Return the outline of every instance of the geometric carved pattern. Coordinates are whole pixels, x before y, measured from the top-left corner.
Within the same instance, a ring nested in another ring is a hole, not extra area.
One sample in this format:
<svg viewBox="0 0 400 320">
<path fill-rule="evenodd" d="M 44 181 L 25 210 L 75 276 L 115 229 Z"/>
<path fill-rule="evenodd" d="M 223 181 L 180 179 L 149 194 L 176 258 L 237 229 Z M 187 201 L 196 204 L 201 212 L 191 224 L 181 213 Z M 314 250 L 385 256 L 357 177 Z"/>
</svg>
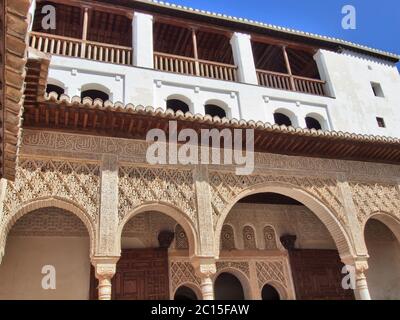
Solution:
<svg viewBox="0 0 400 320">
<path fill-rule="evenodd" d="M 224 225 L 222 228 L 221 235 L 221 242 L 220 247 L 221 245 L 221 250 L 232 250 L 236 248 L 235 243 L 234 232 L 232 226 L 228 225 Z"/>
<path fill-rule="evenodd" d="M 216 262 L 217 272 L 223 271 L 223 270 L 228 268 L 231 269 L 236 269 L 242 271 L 249 279 L 250 277 L 250 272 L 249 263 L 247 262 L 240 262 L 226 261 L 222 261 L 220 262 Z"/>
<path fill-rule="evenodd" d="M 214 217 L 214 221 L 217 222 L 220 215 L 229 203 L 244 190 L 255 186 L 270 182 L 280 182 L 287 183 L 300 188 L 312 194 L 330 208 L 337 217 L 345 225 L 347 221 L 340 198 L 339 189 L 335 180 L 331 179 L 314 178 L 308 177 L 303 178 L 291 176 L 258 175 L 246 176 L 239 176 L 232 173 L 223 173 L 214 171 L 210 173 L 210 184 L 212 192 L 212 204 Z"/>
<path fill-rule="evenodd" d="M 10 236 L 19 236 L 48 237 L 52 236 L 73 237 L 88 237 L 88 232 L 86 227 L 77 216 L 65 210 L 58 208 L 47 207 L 32 211 L 19 219 L 17 221 L 13 226 L 10 232 Z"/>
<path fill-rule="evenodd" d="M 172 287 L 173 292 L 179 287 L 184 284 L 192 284 L 197 287 L 200 287 L 201 281 L 199 277 L 196 274 L 192 264 L 189 262 L 180 262 L 176 261 L 170 263 L 170 279 Z"/>
<path fill-rule="evenodd" d="M 376 183 L 349 183 L 352 190 L 352 194 L 354 202 L 358 209 L 358 219 L 362 224 L 368 219 L 371 214 L 378 212 L 385 212 L 391 214 L 400 218 L 400 193 L 396 185 Z"/>
<path fill-rule="evenodd" d="M 185 232 L 181 225 L 178 224 L 175 229 L 175 245 L 176 249 L 188 249 L 189 247 L 188 240 Z"/>
<path fill-rule="evenodd" d="M 261 289 L 266 283 L 271 281 L 275 281 L 287 288 L 287 282 L 284 269 L 284 261 L 270 261 L 266 262 L 262 262 L 256 262 L 256 270 L 259 288 Z"/>
<path fill-rule="evenodd" d="M 266 226 L 263 231 L 264 231 L 265 249 L 268 250 L 276 250 L 277 248 L 276 237 L 274 229 L 270 226 Z"/>
<path fill-rule="evenodd" d="M 250 249 L 248 250 L 256 249 L 255 233 L 254 229 L 250 226 L 245 226 L 243 229 L 243 235 L 244 249 Z"/>
<path fill-rule="evenodd" d="M 197 219 L 195 205 L 195 197 L 192 172 L 189 170 L 176 170 L 161 168 L 136 167 L 119 167 L 119 218 L 121 220 L 134 208 L 146 202 L 164 202 L 172 204 L 188 215 L 194 223 Z"/>
<path fill-rule="evenodd" d="M 99 209 L 100 179 L 100 170 L 98 165 L 94 164 L 54 160 L 20 160 L 17 170 L 15 182 L 8 182 L 6 198 L 4 202 L 4 211 L 3 223 L 9 215 L 13 215 L 25 204 L 31 201 L 41 198 L 54 196 L 69 200 L 81 206 L 88 213 L 90 218 L 93 222 L 97 220 Z"/>
</svg>

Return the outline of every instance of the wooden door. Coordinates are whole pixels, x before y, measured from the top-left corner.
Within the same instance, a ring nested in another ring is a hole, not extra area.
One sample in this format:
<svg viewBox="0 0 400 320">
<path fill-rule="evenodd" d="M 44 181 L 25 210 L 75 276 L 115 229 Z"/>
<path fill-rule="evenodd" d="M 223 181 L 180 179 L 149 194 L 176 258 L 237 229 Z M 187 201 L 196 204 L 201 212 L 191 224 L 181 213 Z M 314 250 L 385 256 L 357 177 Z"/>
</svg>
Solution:
<svg viewBox="0 0 400 320">
<path fill-rule="evenodd" d="M 112 281 L 112 300 L 169 300 L 169 285 L 168 262 L 168 249 L 147 249 L 139 250 L 133 249 L 131 250 L 123 250 L 121 257 L 117 265 L 116 273 Z M 95 288 L 97 285 L 97 281 L 94 277 L 94 273 L 92 270 L 91 295 L 91 299 L 97 299 L 97 293 Z"/>
<path fill-rule="evenodd" d="M 354 294 L 352 290 L 344 290 L 341 285 L 344 276 L 341 272 L 344 265 L 341 261 L 338 252 L 334 250 L 289 250 L 291 268 L 296 294 L 297 300 L 354 300 Z"/>
</svg>

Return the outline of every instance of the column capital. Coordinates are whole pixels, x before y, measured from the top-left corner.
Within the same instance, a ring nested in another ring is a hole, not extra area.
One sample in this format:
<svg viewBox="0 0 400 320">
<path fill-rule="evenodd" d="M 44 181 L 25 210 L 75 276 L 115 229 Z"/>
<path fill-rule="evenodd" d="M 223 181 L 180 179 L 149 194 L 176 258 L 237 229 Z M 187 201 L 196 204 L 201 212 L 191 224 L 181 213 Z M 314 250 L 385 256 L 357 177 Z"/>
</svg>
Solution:
<svg viewBox="0 0 400 320">
<path fill-rule="evenodd" d="M 211 277 L 217 272 L 215 259 L 212 257 L 197 257 L 192 260 L 192 265 L 194 266 L 196 274 L 201 278 L 207 278 Z"/>
<path fill-rule="evenodd" d="M 116 272 L 116 265 L 120 257 L 96 257 L 96 256 L 91 258 L 92 265 L 95 267 L 96 279 L 102 278 L 112 278 Z"/>
<path fill-rule="evenodd" d="M 116 272 L 116 264 L 120 257 L 92 257 L 92 263 L 95 268 L 95 276 L 98 280 L 98 296 L 99 300 L 111 300 L 112 294 L 112 285 L 111 280 Z"/>
</svg>

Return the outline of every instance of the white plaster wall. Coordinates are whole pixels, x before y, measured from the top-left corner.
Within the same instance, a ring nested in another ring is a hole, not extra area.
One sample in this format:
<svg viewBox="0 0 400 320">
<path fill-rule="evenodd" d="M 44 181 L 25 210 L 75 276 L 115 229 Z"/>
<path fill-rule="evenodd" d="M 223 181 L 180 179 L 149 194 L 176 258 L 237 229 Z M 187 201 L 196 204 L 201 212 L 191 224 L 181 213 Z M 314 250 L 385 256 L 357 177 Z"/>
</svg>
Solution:
<svg viewBox="0 0 400 320">
<path fill-rule="evenodd" d="M 9 236 L 7 240 L 6 252 L 0 267 L 0 300 L 13 299 L 64 300 L 89 300 L 90 271 L 89 248 L 89 239 L 84 237 L 35 237 Z M 41 272 L 44 265 L 51 265 L 55 267 L 56 271 L 56 290 L 43 290 L 41 284 L 44 275 Z"/>
<path fill-rule="evenodd" d="M 304 117 L 311 114 L 323 120 L 322 128 L 339 131 L 400 137 L 400 104 L 400 77 L 394 65 L 390 65 L 374 60 L 369 60 L 347 53 L 342 54 L 321 50 L 315 57 L 320 67 L 322 76 L 328 80 L 334 97 L 323 97 L 287 91 L 271 89 L 255 85 L 222 81 L 204 78 L 157 71 L 151 69 L 109 64 L 86 60 L 57 56 L 51 58 L 50 76 L 66 84 L 68 95 L 77 95 L 77 89 L 84 84 L 96 81 L 109 88 L 113 95 L 112 100 L 131 104 L 165 108 L 165 101 L 171 94 L 184 96 L 192 102 L 191 112 L 204 114 L 204 103 L 212 99 L 221 101 L 228 105 L 228 115 L 233 118 L 268 122 L 273 123 L 273 112 L 280 108 L 294 113 L 295 117 L 294 125 L 305 127 Z M 380 82 L 386 98 L 374 97 L 370 84 L 371 81 Z M 378 128 L 376 116 L 385 118 L 387 129 Z M 77 76 L 70 75 L 73 70 L 77 71 Z"/>
<path fill-rule="evenodd" d="M 400 137 L 400 129 L 398 124 L 400 123 L 400 76 L 398 70 L 394 64 L 370 57 L 346 51 L 341 54 L 324 50 L 320 50 L 316 57 L 322 77 L 330 83 L 332 93 L 335 99 L 330 107 L 330 114 L 332 118 L 333 126 L 335 130 L 377 135 Z M 371 87 L 371 82 L 376 82 L 381 84 L 385 97 L 376 97 Z M 387 128 L 379 128 L 375 117 L 380 117 L 384 118 Z"/>
</svg>

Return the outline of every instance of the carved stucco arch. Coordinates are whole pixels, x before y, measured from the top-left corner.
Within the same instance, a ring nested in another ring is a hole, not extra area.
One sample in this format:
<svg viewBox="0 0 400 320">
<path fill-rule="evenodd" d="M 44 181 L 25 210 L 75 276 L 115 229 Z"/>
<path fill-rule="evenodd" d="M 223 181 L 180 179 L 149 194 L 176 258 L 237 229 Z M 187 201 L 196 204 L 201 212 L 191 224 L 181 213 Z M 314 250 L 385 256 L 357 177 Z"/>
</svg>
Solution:
<svg viewBox="0 0 400 320">
<path fill-rule="evenodd" d="M 0 252 L 0 260 L 4 256 L 6 243 L 9 232 L 17 221 L 24 216 L 34 211 L 45 208 L 52 208 L 50 207 L 61 209 L 73 214 L 78 217 L 85 226 L 88 232 L 90 241 L 90 256 L 93 256 L 95 252 L 95 247 L 97 231 L 96 228 L 92 222 L 89 214 L 85 210 L 75 203 L 69 200 L 58 197 L 45 197 L 47 198 L 37 199 L 24 204 L 11 214 L 8 219 L 4 222 L 4 226 L 2 232 Z"/>
<path fill-rule="evenodd" d="M 181 225 L 185 232 L 188 239 L 189 245 L 189 257 L 194 256 L 198 251 L 198 235 L 195 227 L 190 219 L 186 214 L 176 207 L 168 203 L 150 202 L 136 207 L 127 214 L 124 217 L 119 223 L 116 238 L 117 248 L 117 252 L 121 253 L 121 245 L 122 233 L 125 226 L 128 221 L 134 217 L 142 213 L 149 212 L 158 212 L 166 215 L 174 219 L 177 223 Z"/>
<path fill-rule="evenodd" d="M 362 226 L 363 235 L 364 243 L 365 241 L 365 229 L 368 222 L 372 219 L 378 220 L 379 221 L 389 228 L 395 236 L 399 243 L 400 245 L 400 219 L 388 212 L 381 211 L 377 211 L 377 212 L 372 213 L 364 222 Z M 367 247 L 366 244 L 365 242 L 365 246 Z"/>
<path fill-rule="evenodd" d="M 249 187 L 243 190 L 230 201 L 225 207 L 221 213 L 216 223 L 215 234 L 216 243 L 219 244 L 222 226 L 234 206 L 240 200 L 248 196 L 260 193 L 275 193 L 287 196 L 300 202 L 315 214 L 319 219 L 323 223 L 330 233 L 342 258 L 353 257 L 354 249 L 351 240 L 344 227 L 340 222 L 332 211 L 321 201 L 307 191 L 299 187 L 289 183 L 279 182 L 268 182 Z M 219 256 L 219 247 L 216 244 L 215 248 L 215 252 L 216 256 Z"/>
<path fill-rule="evenodd" d="M 245 300 L 252 300 L 256 297 L 253 297 L 252 291 L 251 282 L 248 276 L 242 271 L 236 268 L 232 267 L 224 267 L 217 271 L 213 277 L 213 281 L 214 289 L 215 291 L 215 282 L 219 275 L 223 273 L 228 273 L 234 276 L 238 279 L 241 284 L 243 291 Z"/>
<path fill-rule="evenodd" d="M 196 284 L 192 282 L 181 282 L 177 288 L 172 292 L 172 296 L 171 299 L 174 299 L 176 293 L 180 288 L 185 287 L 186 287 L 192 290 L 195 294 L 198 300 L 202 300 L 202 295 L 200 287 Z"/>
<path fill-rule="evenodd" d="M 262 297 L 262 291 L 265 286 L 268 285 L 272 286 L 278 293 L 280 297 L 281 300 L 289 300 L 289 295 L 286 288 L 279 282 L 275 280 L 270 280 L 266 281 L 259 287 L 261 299 Z"/>
</svg>

